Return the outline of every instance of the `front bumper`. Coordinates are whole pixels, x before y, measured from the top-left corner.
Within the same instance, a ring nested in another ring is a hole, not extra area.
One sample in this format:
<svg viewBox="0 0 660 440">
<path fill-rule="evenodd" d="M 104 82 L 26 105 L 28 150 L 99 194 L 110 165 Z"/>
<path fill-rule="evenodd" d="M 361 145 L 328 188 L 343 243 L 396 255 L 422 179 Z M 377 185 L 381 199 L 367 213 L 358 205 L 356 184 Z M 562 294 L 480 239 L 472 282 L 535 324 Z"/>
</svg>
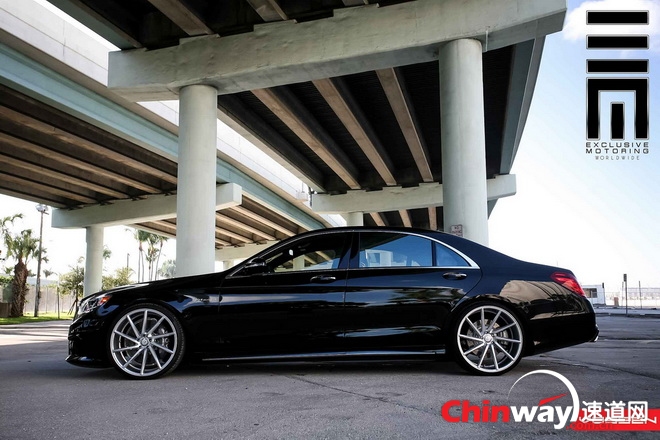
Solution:
<svg viewBox="0 0 660 440">
<path fill-rule="evenodd" d="M 68 341 L 68 354 L 66 361 L 74 365 L 86 367 L 106 367 L 110 366 L 106 349 L 106 341 L 105 320 L 100 319 L 93 317 L 87 317 L 83 316 L 72 323 L 69 330 Z"/>
</svg>

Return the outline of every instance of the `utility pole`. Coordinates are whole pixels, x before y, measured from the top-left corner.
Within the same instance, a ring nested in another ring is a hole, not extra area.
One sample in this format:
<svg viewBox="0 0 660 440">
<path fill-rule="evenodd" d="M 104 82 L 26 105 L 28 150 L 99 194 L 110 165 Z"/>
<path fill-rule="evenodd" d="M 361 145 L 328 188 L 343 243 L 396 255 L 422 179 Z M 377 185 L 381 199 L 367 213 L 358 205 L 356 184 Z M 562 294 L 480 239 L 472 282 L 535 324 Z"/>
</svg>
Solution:
<svg viewBox="0 0 660 440">
<path fill-rule="evenodd" d="M 37 271 L 35 299 L 35 304 L 34 317 L 39 317 L 38 313 L 40 298 L 41 291 L 40 290 L 40 280 L 41 272 L 42 254 L 43 248 L 42 244 L 43 238 L 43 218 L 44 214 L 48 214 L 48 206 L 39 203 L 36 207 L 37 211 L 40 212 L 41 217 L 40 222 L 39 251 L 38 249 L 38 266 Z"/>
<path fill-rule="evenodd" d="M 627 317 L 628 313 L 628 289 L 627 278 L 627 274 L 624 273 L 623 276 L 624 285 L 625 289 L 626 310 L 625 312 Z"/>
</svg>

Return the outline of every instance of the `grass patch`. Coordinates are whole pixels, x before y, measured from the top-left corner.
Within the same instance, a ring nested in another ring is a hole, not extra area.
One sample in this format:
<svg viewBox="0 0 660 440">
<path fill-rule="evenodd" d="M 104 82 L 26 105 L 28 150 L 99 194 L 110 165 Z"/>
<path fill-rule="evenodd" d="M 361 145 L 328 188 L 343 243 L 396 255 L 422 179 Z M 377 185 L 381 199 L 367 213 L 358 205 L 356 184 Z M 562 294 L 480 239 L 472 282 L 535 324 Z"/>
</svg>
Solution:
<svg viewBox="0 0 660 440">
<path fill-rule="evenodd" d="M 36 322 L 54 321 L 58 320 L 57 312 L 51 313 L 40 314 L 40 316 L 35 318 L 34 316 L 28 314 L 20 317 L 12 318 L 0 318 L 0 325 L 20 324 Z M 64 313 L 60 313 L 60 319 L 65 320 L 69 320 L 73 318 L 73 314 Z"/>
</svg>

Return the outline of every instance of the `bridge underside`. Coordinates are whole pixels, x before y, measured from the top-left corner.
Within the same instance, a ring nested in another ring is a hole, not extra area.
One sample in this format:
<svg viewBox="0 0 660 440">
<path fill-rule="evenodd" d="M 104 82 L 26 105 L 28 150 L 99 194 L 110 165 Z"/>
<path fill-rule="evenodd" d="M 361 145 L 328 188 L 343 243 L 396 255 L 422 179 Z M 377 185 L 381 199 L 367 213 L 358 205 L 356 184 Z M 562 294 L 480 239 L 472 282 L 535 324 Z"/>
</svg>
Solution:
<svg viewBox="0 0 660 440">
<path fill-rule="evenodd" d="M 306 230 L 334 225 L 326 214 L 342 213 L 349 224 L 386 225 L 445 229 L 460 226 L 465 237 L 488 244 L 487 217 L 499 198 L 515 194 L 515 176 L 509 175 L 529 110 L 546 35 L 561 30 L 566 9 L 565 0 L 531 2 L 524 0 L 366 1 L 229 0 L 224 2 L 161 0 L 49 0 L 121 49 L 110 53 L 107 74 L 108 87 L 90 82 L 61 60 L 3 30 L 0 71 L 0 191 L 63 209 L 55 217 L 60 227 L 87 227 L 98 242 L 98 228 L 121 221 L 178 238 L 177 260 L 189 261 L 185 274 L 208 267 L 216 252 L 276 241 Z M 222 151 L 214 122 L 219 118 L 268 155 L 273 167 L 243 156 L 239 146 L 233 155 Z M 134 102 L 181 99 L 178 125 L 148 113 Z M 279 168 L 299 178 L 299 191 L 272 184 Z M 9 13 L 18 14 L 24 6 L 11 4 Z"/>
</svg>

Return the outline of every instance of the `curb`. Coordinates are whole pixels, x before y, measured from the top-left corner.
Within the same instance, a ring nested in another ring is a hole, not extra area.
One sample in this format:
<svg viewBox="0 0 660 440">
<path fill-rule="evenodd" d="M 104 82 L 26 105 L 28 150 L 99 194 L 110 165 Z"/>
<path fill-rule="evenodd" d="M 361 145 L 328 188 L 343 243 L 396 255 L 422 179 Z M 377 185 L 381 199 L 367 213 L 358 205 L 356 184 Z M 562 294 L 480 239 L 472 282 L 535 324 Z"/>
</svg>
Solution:
<svg viewBox="0 0 660 440">
<path fill-rule="evenodd" d="M 615 316 L 631 318 L 655 319 L 660 319 L 660 314 L 640 314 L 636 313 L 632 314 L 630 313 L 626 315 L 625 313 L 598 312 L 594 312 L 598 316 Z"/>
</svg>

